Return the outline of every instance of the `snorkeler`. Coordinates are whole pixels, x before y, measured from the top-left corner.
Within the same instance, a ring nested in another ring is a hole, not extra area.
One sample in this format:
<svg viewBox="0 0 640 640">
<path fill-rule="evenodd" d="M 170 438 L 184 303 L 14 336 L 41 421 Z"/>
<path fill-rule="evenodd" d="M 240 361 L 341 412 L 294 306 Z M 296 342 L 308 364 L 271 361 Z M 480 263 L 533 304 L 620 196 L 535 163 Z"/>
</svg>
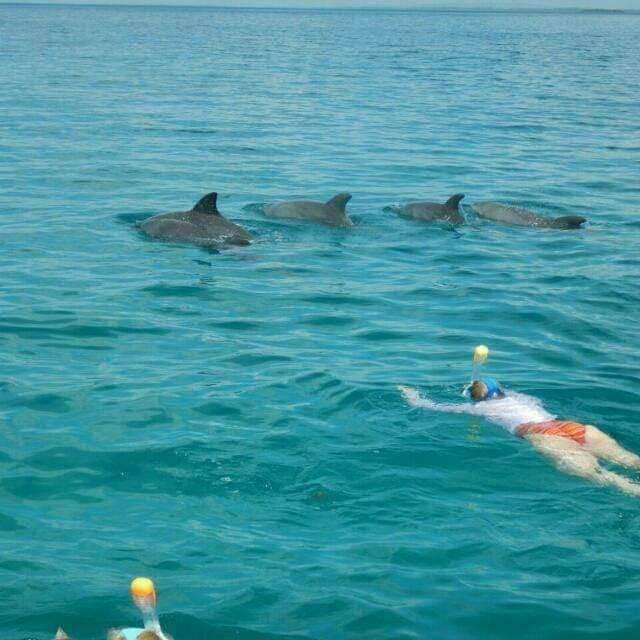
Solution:
<svg viewBox="0 0 640 640">
<path fill-rule="evenodd" d="M 506 391 L 492 378 L 475 379 L 465 390 L 472 402 L 459 404 L 440 404 L 421 396 L 417 390 L 402 385 L 398 388 L 412 406 L 447 412 L 464 413 L 481 416 L 503 427 L 513 434 L 527 440 L 540 452 L 551 459 L 561 471 L 585 478 L 599 484 L 614 486 L 627 493 L 640 497 L 640 485 L 619 474 L 603 468 L 599 463 L 599 458 L 627 468 L 640 469 L 640 456 L 626 450 L 612 438 L 593 425 L 587 425 L 568 420 L 561 420 L 546 411 L 538 399 L 521 393 Z"/>
<path fill-rule="evenodd" d="M 164 634 L 161 629 L 156 611 L 156 598 L 155 587 L 151 579 L 138 577 L 131 582 L 130 588 L 132 599 L 142 614 L 145 628 L 110 629 L 107 635 L 107 640 L 172 640 L 171 636 Z M 54 640 L 71 640 L 61 627 L 59 627 Z"/>
<path fill-rule="evenodd" d="M 150 579 L 140 577 L 134 579 L 131 583 L 130 588 L 132 599 L 142 614 L 144 623 L 144 629 L 140 628 L 113 629 L 108 632 L 107 640 L 172 640 L 171 637 L 163 633 L 161 629 L 156 611 L 156 595 L 154 583 Z"/>
</svg>

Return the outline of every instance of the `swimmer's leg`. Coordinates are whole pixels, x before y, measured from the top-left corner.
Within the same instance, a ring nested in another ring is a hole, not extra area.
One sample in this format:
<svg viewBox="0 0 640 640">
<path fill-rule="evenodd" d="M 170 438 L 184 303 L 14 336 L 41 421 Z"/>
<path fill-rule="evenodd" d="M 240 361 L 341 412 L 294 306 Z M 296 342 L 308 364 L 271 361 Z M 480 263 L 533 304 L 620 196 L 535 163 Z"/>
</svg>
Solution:
<svg viewBox="0 0 640 640">
<path fill-rule="evenodd" d="M 640 469 L 640 456 L 626 450 L 621 446 L 611 437 L 592 425 L 585 425 L 586 430 L 585 435 L 585 447 L 595 455 L 601 458 L 628 468 Z"/>
<path fill-rule="evenodd" d="M 599 465 L 597 457 L 586 447 L 569 438 L 540 434 L 532 434 L 526 437 L 539 452 L 552 460 L 558 469 L 566 473 L 584 478 L 598 484 L 613 486 L 630 495 L 640 496 L 640 486 L 625 477 L 605 469 Z"/>
</svg>

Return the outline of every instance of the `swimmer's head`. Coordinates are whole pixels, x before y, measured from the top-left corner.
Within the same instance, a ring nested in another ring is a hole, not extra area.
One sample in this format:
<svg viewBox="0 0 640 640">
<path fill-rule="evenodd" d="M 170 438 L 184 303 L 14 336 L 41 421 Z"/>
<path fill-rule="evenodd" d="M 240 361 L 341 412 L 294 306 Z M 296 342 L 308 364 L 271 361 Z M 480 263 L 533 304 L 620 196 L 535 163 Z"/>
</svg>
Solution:
<svg viewBox="0 0 640 640">
<path fill-rule="evenodd" d="M 69 637 L 61 627 L 59 627 L 55 636 L 54 640 L 70 640 L 70 638 Z"/>
<path fill-rule="evenodd" d="M 480 380 L 476 380 L 471 383 L 470 389 L 470 394 L 472 399 L 476 402 L 484 400 L 488 392 L 487 386 Z"/>
<path fill-rule="evenodd" d="M 478 402 L 486 400 L 504 397 L 504 393 L 495 379 L 491 378 L 486 378 L 482 380 L 476 380 L 472 382 L 469 391 L 471 397 L 474 402 Z"/>
</svg>

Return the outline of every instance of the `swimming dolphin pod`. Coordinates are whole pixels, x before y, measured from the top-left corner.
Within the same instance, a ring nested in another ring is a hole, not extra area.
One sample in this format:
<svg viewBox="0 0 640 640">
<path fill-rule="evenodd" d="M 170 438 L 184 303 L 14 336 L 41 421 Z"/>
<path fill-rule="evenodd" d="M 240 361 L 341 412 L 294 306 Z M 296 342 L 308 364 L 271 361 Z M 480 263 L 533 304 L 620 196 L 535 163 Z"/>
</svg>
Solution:
<svg viewBox="0 0 640 640">
<path fill-rule="evenodd" d="M 249 245 L 253 237 L 245 229 L 222 216 L 217 207 L 217 193 L 213 192 L 206 195 L 194 205 L 190 211 L 167 213 L 154 216 L 139 224 L 139 228 L 152 238 L 168 241 L 186 242 L 200 246 L 212 248 L 219 248 L 231 245 Z"/>
<path fill-rule="evenodd" d="M 401 216 L 423 221 L 445 221 L 456 225 L 465 223 L 465 219 L 459 209 L 460 201 L 464 198 L 464 194 L 455 194 L 448 199 L 445 203 L 440 203 L 428 201 L 420 201 L 410 202 L 393 209 Z"/>
<path fill-rule="evenodd" d="M 580 228 L 582 224 L 586 222 L 585 218 L 578 216 L 564 216 L 556 218 L 550 218 L 542 216 L 523 208 L 514 207 L 490 201 L 472 204 L 473 208 L 479 217 L 497 222 L 505 225 L 560 229 L 564 230 Z"/>
<path fill-rule="evenodd" d="M 325 203 L 314 201 L 299 200 L 268 204 L 264 208 L 264 213 L 269 216 L 277 218 L 292 218 L 306 220 L 334 226 L 354 226 L 346 212 L 346 205 L 352 197 L 350 193 L 339 193 Z"/>
</svg>

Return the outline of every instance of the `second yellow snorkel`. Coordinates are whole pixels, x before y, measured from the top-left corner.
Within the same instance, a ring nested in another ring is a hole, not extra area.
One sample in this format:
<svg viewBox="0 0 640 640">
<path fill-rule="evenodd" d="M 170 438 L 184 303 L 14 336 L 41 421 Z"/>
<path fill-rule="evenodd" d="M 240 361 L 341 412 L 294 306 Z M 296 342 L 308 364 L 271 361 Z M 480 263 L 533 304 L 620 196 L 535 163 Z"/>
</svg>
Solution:
<svg viewBox="0 0 640 640">
<path fill-rule="evenodd" d="M 147 634 L 151 637 L 163 640 L 168 640 L 168 637 L 162 632 L 156 610 L 157 598 L 154 584 L 151 579 L 144 577 L 137 577 L 132 580 L 130 587 L 131 596 L 135 604 L 142 614 L 144 623 L 144 629 L 136 628 L 128 628 L 120 630 L 117 635 L 114 636 L 115 640 L 137 640 L 141 638 L 145 638 Z"/>
</svg>

